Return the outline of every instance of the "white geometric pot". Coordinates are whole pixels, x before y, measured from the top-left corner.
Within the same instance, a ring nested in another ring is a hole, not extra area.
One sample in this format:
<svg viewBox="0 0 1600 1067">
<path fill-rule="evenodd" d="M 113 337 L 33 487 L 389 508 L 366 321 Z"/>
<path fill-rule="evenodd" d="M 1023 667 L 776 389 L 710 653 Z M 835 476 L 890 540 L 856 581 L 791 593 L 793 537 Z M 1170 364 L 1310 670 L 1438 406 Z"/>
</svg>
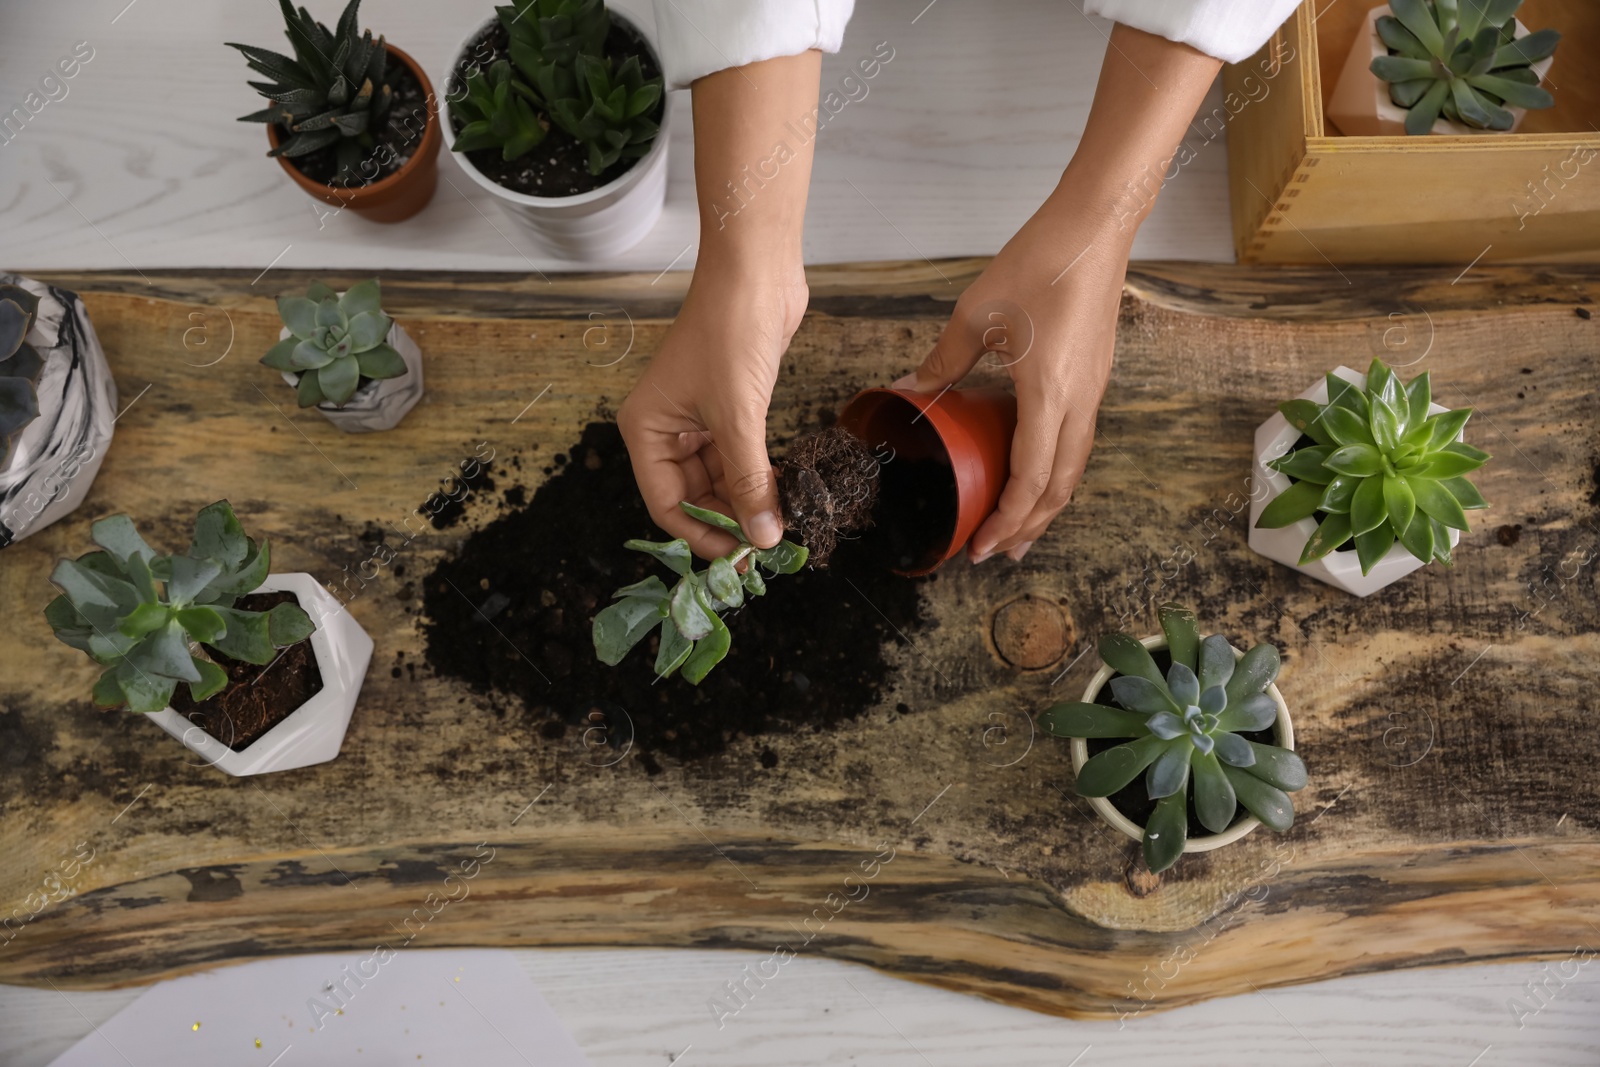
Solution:
<svg viewBox="0 0 1600 1067">
<path fill-rule="evenodd" d="M 562 259 L 590 261 L 614 257 L 634 246 L 650 232 L 662 213 L 666 188 L 668 143 L 670 139 L 671 93 L 664 93 L 660 129 L 648 153 L 616 179 L 596 189 L 570 196 L 544 197 L 522 194 L 500 185 L 478 170 L 462 152 L 449 153 L 471 181 L 492 194 L 506 215 L 532 236 L 544 251 Z M 446 144 L 452 143 L 456 135 L 451 109 L 452 85 L 457 64 L 491 19 L 472 31 L 452 56 L 451 67 L 440 83 L 446 87 L 441 108 Z M 609 16 L 638 33 L 659 61 L 659 51 L 651 31 L 613 8 Z"/>
<path fill-rule="evenodd" d="M 316 410 L 342 431 L 354 433 L 382 431 L 395 427 L 422 397 L 424 389 L 422 355 L 418 346 L 398 323 L 394 321 L 385 341 L 398 352 L 407 368 L 407 372 L 395 378 L 367 380 L 342 407 L 326 402 L 316 405 Z M 299 373 L 283 372 L 282 377 L 292 387 L 298 387 Z M 280 332 L 280 341 L 291 335 L 286 326 Z"/>
<path fill-rule="evenodd" d="M 1388 4 L 1370 10 L 1352 46 L 1325 111 L 1326 118 L 1345 136 L 1406 136 L 1404 125 L 1408 112 L 1391 101 L 1387 85 L 1370 71 L 1372 59 L 1390 54 L 1374 26 L 1378 18 L 1392 13 Z M 1498 131 L 1474 128 L 1439 117 L 1429 132 L 1433 135 L 1469 136 L 1514 133 L 1521 124 L 1526 113 L 1525 109 L 1505 105 L 1515 118 L 1510 130 Z M 1553 62 L 1552 56 L 1531 66 L 1542 85 Z M 1515 38 L 1527 36 L 1529 32 L 1520 21 L 1515 20 Z"/>
<path fill-rule="evenodd" d="M 1257 553 L 1352 594 L 1365 597 L 1426 565 L 1398 543 L 1363 576 L 1357 552 L 1353 549 L 1336 551 L 1306 565 L 1298 563 L 1306 541 L 1315 533 L 1318 523 L 1310 516 L 1276 530 L 1260 528 L 1255 524 L 1267 505 L 1293 484 L 1288 477 L 1266 465 L 1289 451 L 1302 434 L 1279 411 L 1259 426 L 1255 436 L 1248 546 Z M 1328 403 L 1328 389 L 1325 378 L 1298 396 L 1322 404 Z M 1341 365 L 1332 374 L 1364 390 L 1366 376 Z M 1451 549 L 1457 545 L 1461 533 L 1455 529 L 1447 530 Z M 1450 410 L 1436 403 L 1429 405 L 1430 416 Z"/>
<path fill-rule="evenodd" d="M 0 475 L 0 549 L 35 533 L 75 510 L 87 495 L 111 442 L 118 401 L 116 387 L 92 325 L 77 294 L 14 274 L 0 273 L 0 283 L 21 287 L 39 298 L 38 313 L 26 339 L 44 361 L 35 389 L 40 413 L 13 441 L 13 451 Z"/>
<path fill-rule="evenodd" d="M 373 651 L 373 641 L 348 612 L 310 573 L 271 573 L 256 592 L 291 591 L 316 627 L 310 638 L 323 686 L 311 698 L 239 752 L 190 722 L 170 707 L 150 715 L 151 720 L 178 739 L 205 762 L 230 775 L 241 776 L 293 769 L 332 760 L 339 752 Z"/>
<path fill-rule="evenodd" d="M 1246 811 L 1245 817 L 1235 822 L 1225 832 L 1188 838 L 1183 851 L 1189 853 L 1209 851 L 1236 842 L 1261 826 L 1260 820 Z M 1136 841 L 1143 841 L 1144 828 L 1127 817 L 1106 797 L 1085 798 L 1099 816 L 1111 826 Z M 1276 705 L 1275 742 L 1278 746 L 1292 751 L 1295 746 L 1293 726 L 1286 703 L 1274 682 L 1265 691 Z M 1103 664 L 1087 685 L 1081 700 L 1093 704 L 1102 689 L 1116 673 L 1111 667 Z M 1081 738 L 1073 738 L 1070 743 L 1073 768 L 1076 777 L 1089 758 L 1087 742 Z M 1141 643 L 1151 651 L 1164 650 L 1169 646 L 1163 633 L 1141 639 Z M 1241 660 L 1245 654 L 1234 647 L 1235 660 Z"/>
</svg>

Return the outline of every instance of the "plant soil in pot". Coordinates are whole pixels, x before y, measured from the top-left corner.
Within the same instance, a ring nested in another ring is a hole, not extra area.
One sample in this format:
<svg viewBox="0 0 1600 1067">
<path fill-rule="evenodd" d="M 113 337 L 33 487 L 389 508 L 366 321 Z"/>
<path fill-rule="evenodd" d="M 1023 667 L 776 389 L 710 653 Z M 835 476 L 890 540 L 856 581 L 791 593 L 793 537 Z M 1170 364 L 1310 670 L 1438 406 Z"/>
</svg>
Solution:
<svg viewBox="0 0 1600 1067">
<path fill-rule="evenodd" d="M 1443 5 L 1427 0 L 1405 0 L 1371 10 L 1358 33 L 1326 108 L 1326 118 L 1346 136 L 1465 135 L 1515 132 L 1528 110 L 1553 106 L 1551 94 L 1542 87 L 1561 35 L 1552 29 L 1531 33 L 1513 16 L 1521 0 L 1486 0 Z"/>
<path fill-rule="evenodd" d="M 310 195 L 375 222 L 397 222 L 415 215 L 432 199 L 437 183 L 437 158 L 442 139 L 436 97 L 425 72 L 407 53 L 357 28 L 359 0 L 350 0 L 332 31 L 286 0 L 280 0 L 293 56 L 235 43 L 252 69 L 269 81 L 252 83 L 272 104 L 240 120 L 266 123 L 270 151 L 293 181 Z"/>
<path fill-rule="evenodd" d="M 1341 366 L 1295 400 L 1285 402 L 1256 432 L 1249 544 L 1254 551 L 1348 592 L 1365 597 L 1432 561 L 1449 564 L 1461 533 L 1469 529 L 1465 512 L 1489 506 L 1466 476 L 1491 457 L 1461 440 L 1471 409 L 1449 410 L 1431 401 L 1431 375 L 1425 372 L 1404 386 L 1386 365 L 1376 359 L 1364 376 Z"/>
<path fill-rule="evenodd" d="M 75 510 L 86 497 L 111 441 L 117 409 L 117 391 L 96 333 L 76 294 L 13 274 L 0 273 L 0 549 L 33 534 Z"/>
<path fill-rule="evenodd" d="M 1284 701 L 1274 682 L 1281 664 L 1276 648 L 1266 643 L 1240 653 L 1221 634 L 1200 639 L 1195 613 L 1171 603 L 1160 607 L 1162 633 L 1139 640 L 1125 634 L 1102 635 L 1097 645 L 1104 665 L 1090 681 L 1080 702 L 1057 704 L 1040 715 L 1040 724 L 1052 735 L 1070 739 L 1077 789 L 1108 824 L 1141 843 L 1147 865 L 1157 873 L 1171 867 L 1184 852 L 1208 851 L 1239 840 L 1262 824 L 1280 833 L 1292 826 L 1294 811 L 1289 794 L 1306 785 L 1306 768 L 1294 749 L 1293 727 Z"/>
<path fill-rule="evenodd" d="M 372 650 L 372 641 L 310 574 L 270 574 L 270 548 L 247 538 L 226 500 L 200 511 L 191 544 L 185 554 L 157 555 L 124 514 L 95 522 L 92 533 L 101 550 L 58 564 L 51 580 L 63 591 L 44 612 L 56 636 L 106 668 L 92 690 L 96 704 L 144 713 L 206 761 L 229 774 L 244 775 L 303 766 L 332 759 L 338 753 Z"/>
<path fill-rule="evenodd" d="M 421 351 L 409 335 L 382 310 L 380 282 L 373 278 L 339 294 L 321 282 L 312 282 L 305 296 L 279 297 L 277 308 L 284 323 L 279 342 L 260 361 L 280 371 L 286 383 L 295 389 L 300 407 L 313 406 L 331 422 L 345 432 L 372 432 L 394 428 L 424 393 Z"/>
<path fill-rule="evenodd" d="M 491 193 L 509 216 L 528 231 L 552 255 L 570 259 L 598 259 L 620 254 L 643 238 L 658 220 L 665 198 L 668 108 L 655 49 L 643 27 L 596 0 L 571 5 L 559 0 L 518 0 L 469 34 L 449 75 L 443 113 L 455 157 L 470 180 Z"/>
</svg>

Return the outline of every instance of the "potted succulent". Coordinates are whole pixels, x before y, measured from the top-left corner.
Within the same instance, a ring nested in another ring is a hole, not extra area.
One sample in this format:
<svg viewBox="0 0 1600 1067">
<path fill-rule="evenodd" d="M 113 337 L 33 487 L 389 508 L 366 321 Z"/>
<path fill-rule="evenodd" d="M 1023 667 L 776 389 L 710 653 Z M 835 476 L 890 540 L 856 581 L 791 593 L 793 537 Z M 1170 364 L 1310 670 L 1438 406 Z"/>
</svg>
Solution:
<svg viewBox="0 0 1600 1067">
<path fill-rule="evenodd" d="M 279 340 L 260 361 L 281 372 L 285 381 L 296 389 L 299 407 L 313 406 L 331 422 L 349 433 L 392 429 L 419 400 L 423 391 L 423 369 L 420 349 L 403 328 L 382 311 L 380 281 L 371 278 L 340 294 L 320 281 L 313 281 L 304 296 L 283 296 L 276 301 L 283 324 Z"/>
<path fill-rule="evenodd" d="M 1040 715 L 1040 724 L 1052 735 L 1070 739 L 1077 790 L 1112 827 L 1140 842 L 1150 870 L 1165 871 L 1185 852 L 1208 851 L 1239 840 L 1263 824 L 1281 834 L 1292 826 L 1294 811 L 1290 794 L 1306 786 L 1306 768 L 1294 749 L 1294 732 L 1287 705 L 1274 683 L 1281 663 L 1276 649 L 1265 642 L 1241 653 L 1219 634 L 1200 639 L 1194 612 L 1170 603 L 1160 607 L 1162 633 L 1139 640 L 1122 633 L 1103 635 L 1097 643 L 1103 666 L 1092 678 L 1079 702 L 1057 704 Z"/>
<path fill-rule="evenodd" d="M 87 495 L 111 439 L 117 410 L 117 393 L 102 348 L 80 299 L 73 293 L 13 274 L 0 273 L 0 549 L 38 531 L 73 511 Z"/>
<path fill-rule="evenodd" d="M 271 105 L 239 120 L 266 124 L 271 155 L 300 187 L 312 196 L 378 222 L 395 222 L 414 216 L 431 200 L 437 183 L 437 155 L 442 138 L 433 87 L 419 65 L 406 53 L 357 27 L 359 0 L 350 0 L 332 31 L 286 0 L 280 2 L 293 57 L 253 46 L 228 43 L 243 53 L 250 68 L 269 80 L 250 83 Z"/>
<path fill-rule="evenodd" d="M 44 612 L 56 636 L 106 668 L 92 689 L 94 703 L 143 713 L 226 774 L 246 775 L 300 767 L 332 759 L 339 751 L 372 650 L 372 640 L 312 576 L 302 573 L 270 574 L 270 546 L 248 539 L 228 501 L 218 501 L 199 511 L 190 547 L 182 554 L 159 555 L 144 540 L 126 514 L 94 522 L 91 533 L 100 550 L 58 564 L 50 580 L 62 590 Z"/>
<path fill-rule="evenodd" d="M 1328 118 L 1345 135 L 1461 135 L 1515 131 L 1528 109 L 1549 108 L 1554 98 L 1542 87 L 1561 33 L 1547 28 L 1531 34 L 1514 16 L 1522 0 L 1393 0 L 1391 4 L 1372 9 L 1359 32 L 1325 111 Z"/>
<path fill-rule="evenodd" d="M 1449 410 L 1431 401 L 1431 375 L 1426 372 L 1404 385 L 1381 360 L 1374 360 L 1365 377 L 1341 366 L 1295 400 L 1288 401 L 1256 431 L 1254 483 L 1269 490 L 1252 492 L 1250 547 L 1261 554 L 1356 595 L 1367 596 L 1435 559 L 1448 565 L 1461 533 L 1469 529 L 1465 512 L 1489 506 L 1466 476 L 1492 457 L 1461 440 L 1472 409 Z"/>
<path fill-rule="evenodd" d="M 470 179 L 488 192 L 553 255 L 574 259 L 593 259 L 616 255 L 640 241 L 658 219 L 666 196 L 667 102 L 655 49 L 645 29 L 599 0 L 516 0 L 468 34 L 448 75 L 444 115 L 456 160 Z"/>
</svg>

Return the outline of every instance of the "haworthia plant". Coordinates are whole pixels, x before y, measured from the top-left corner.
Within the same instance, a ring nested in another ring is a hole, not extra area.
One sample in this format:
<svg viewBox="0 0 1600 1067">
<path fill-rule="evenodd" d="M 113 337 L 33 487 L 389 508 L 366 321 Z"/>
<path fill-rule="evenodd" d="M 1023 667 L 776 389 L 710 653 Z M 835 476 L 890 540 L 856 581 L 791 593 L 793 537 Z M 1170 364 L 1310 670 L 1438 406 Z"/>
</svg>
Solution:
<svg viewBox="0 0 1600 1067">
<path fill-rule="evenodd" d="M 1271 829 L 1282 833 L 1292 825 L 1294 812 L 1289 794 L 1304 787 L 1308 778 L 1302 759 L 1291 750 L 1250 740 L 1241 734 L 1270 728 L 1276 720 L 1277 704 L 1266 691 L 1277 676 L 1281 659 L 1271 644 L 1256 645 L 1240 659 L 1223 635 L 1200 638 L 1195 613 L 1172 603 L 1159 608 L 1171 664 L 1164 676 L 1141 641 L 1121 633 L 1101 636 L 1097 647 L 1103 662 L 1115 672 L 1108 683 L 1117 706 L 1085 702 L 1058 703 L 1040 715 L 1040 724 L 1055 737 L 1091 739 L 1131 739 L 1088 758 L 1077 776 L 1077 791 L 1085 797 L 1106 797 L 1128 786 L 1143 772 L 1148 797 L 1157 803 L 1143 830 L 1143 854 L 1152 872 L 1172 867 L 1187 845 L 1189 795 L 1201 826 L 1217 834 L 1230 828 L 1240 805 Z"/>
<path fill-rule="evenodd" d="M 655 575 L 616 591 L 613 603 L 598 613 L 593 622 L 593 638 L 598 659 L 613 667 L 654 629 L 660 633 L 654 671 L 663 678 L 677 671 L 690 683 L 698 685 L 728 651 L 732 636 L 720 615 L 741 606 L 747 597 L 760 596 L 767 591 L 762 569 L 770 575 L 794 574 L 804 566 L 809 554 L 806 548 L 785 540 L 769 550 L 753 546 L 736 521 L 724 515 L 683 502 L 679 506 L 691 516 L 733 534 L 741 543 L 731 554 L 712 561 L 706 570 L 696 573 L 687 541 L 681 538 L 666 543 L 631 539 L 623 547 L 652 555 L 680 577 L 671 590 Z M 739 563 L 749 561 L 742 575 L 737 569 Z"/>
<path fill-rule="evenodd" d="M 291 335 L 273 346 L 260 361 L 269 367 L 298 375 L 298 406 L 309 407 L 326 401 L 340 406 L 349 401 L 363 379 L 387 379 L 402 375 L 408 370 L 400 354 L 386 342 L 393 320 L 382 311 L 380 282 L 373 279 L 355 284 L 341 296 L 322 282 L 313 280 L 305 296 L 281 296 L 277 302 L 281 318 Z"/>
<path fill-rule="evenodd" d="M 58 564 L 50 579 L 62 592 L 44 610 L 55 636 L 107 668 L 92 689 L 94 702 L 107 708 L 125 704 L 134 712 L 155 712 L 167 707 L 179 682 L 187 683 L 193 700 L 200 701 L 224 689 L 228 676 L 215 662 L 195 654 L 198 644 L 249 664 L 269 664 L 281 649 L 308 638 L 315 626 L 298 604 L 282 603 L 263 613 L 234 607 L 238 598 L 257 589 L 269 574 L 270 545 L 248 539 L 228 501 L 218 501 L 199 511 L 191 544 L 185 554 L 159 555 L 146 543 L 127 514 L 114 515 L 93 524 L 92 537 L 102 549 Z"/>
<path fill-rule="evenodd" d="M 1332 374 L 1327 375 L 1328 404 L 1296 398 L 1278 407 L 1291 424 L 1315 442 L 1269 462 L 1269 466 L 1295 480 L 1291 486 L 1267 504 L 1255 525 L 1262 528 L 1280 528 L 1321 513 L 1320 524 L 1302 548 L 1301 565 L 1320 559 L 1352 539 L 1364 575 L 1398 543 L 1422 562 L 1452 563 L 1448 529 L 1469 530 L 1465 511 L 1489 507 L 1487 502 L 1465 475 L 1481 467 L 1492 456 L 1457 439 L 1473 411 L 1468 407 L 1430 416 L 1431 382 L 1427 371 L 1404 386 L 1386 365 L 1375 359 L 1368 371 L 1364 390 Z"/>
<path fill-rule="evenodd" d="M 1379 16 L 1374 27 L 1390 54 L 1372 59 L 1371 72 L 1388 84 L 1392 103 L 1407 110 L 1405 129 L 1410 136 L 1428 134 L 1439 117 L 1479 129 L 1510 130 L 1515 118 L 1506 106 L 1535 109 L 1552 107 L 1554 97 L 1540 86 L 1532 65 L 1552 55 L 1562 35 L 1549 28 L 1516 38 L 1514 17 L 1523 0 L 1390 0 L 1391 15 Z"/>
<path fill-rule="evenodd" d="M 490 148 L 499 148 L 503 160 L 509 161 L 521 157 L 542 142 L 547 131 L 534 109 L 525 86 L 515 79 L 510 62 L 502 59 L 492 63 L 486 72 L 475 69 L 466 74 L 462 98 L 454 105 L 466 121 L 451 147 L 452 151 L 464 152 Z"/>
<path fill-rule="evenodd" d="M 20 286 L 0 285 L 0 472 L 5 469 L 10 459 L 13 439 L 39 414 L 36 386 L 43 369 L 43 357 L 25 340 L 37 314 L 38 298 Z"/>
</svg>

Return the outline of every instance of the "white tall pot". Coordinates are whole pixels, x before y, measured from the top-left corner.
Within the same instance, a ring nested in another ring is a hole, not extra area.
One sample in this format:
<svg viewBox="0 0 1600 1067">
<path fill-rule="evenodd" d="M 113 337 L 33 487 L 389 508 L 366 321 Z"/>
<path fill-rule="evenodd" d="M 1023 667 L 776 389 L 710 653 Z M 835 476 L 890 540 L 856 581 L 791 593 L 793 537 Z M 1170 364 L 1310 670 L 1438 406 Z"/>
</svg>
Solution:
<svg viewBox="0 0 1600 1067">
<path fill-rule="evenodd" d="M 659 220 L 665 201 L 671 108 L 670 93 L 664 93 L 660 130 L 647 154 L 614 180 L 589 192 L 563 197 L 539 197 L 516 192 L 499 185 L 476 168 L 464 153 L 450 153 L 469 179 L 492 195 L 505 213 L 551 255 L 568 260 L 600 260 L 620 255 L 643 239 Z M 450 100 L 455 65 L 488 23 L 478 24 L 452 56 L 452 67 L 439 82 L 444 88 L 442 111 L 446 144 L 453 143 L 455 132 Z M 652 31 L 613 8 L 609 16 L 636 31 L 660 60 Z"/>
</svg>

